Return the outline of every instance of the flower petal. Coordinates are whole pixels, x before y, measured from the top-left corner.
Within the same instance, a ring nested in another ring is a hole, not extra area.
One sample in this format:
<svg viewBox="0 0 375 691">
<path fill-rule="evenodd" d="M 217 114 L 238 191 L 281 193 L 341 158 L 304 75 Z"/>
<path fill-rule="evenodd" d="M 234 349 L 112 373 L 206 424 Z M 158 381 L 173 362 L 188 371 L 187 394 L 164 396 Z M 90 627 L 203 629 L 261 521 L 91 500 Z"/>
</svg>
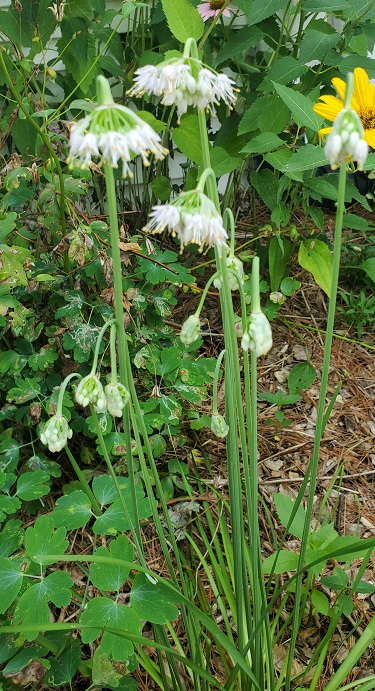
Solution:
<svg viewBox="0 0 375 691">
<path fill-rule="evenodd" d="M 369 80 L 368 76 L 365 70 L 361 68 L 354 68 L 354 92 L 358 100 L 360 108 L 367 107 L 375 105 L 375 89 Z"/>
<path fill-rule="evenodd" d="M 364 138 L 371 148 L 375 149 L 375 129 L 364 130 Z"/>
<path fill-rule="evenodd" d="M 320 98 L 321 103 L 315 104 L 313 108 L 316 113 L 333 122 L 338 114 L 343 108 L 343 102 L 337 98 L 330 95 L 322 96 Z"/>
<path fill-rule="evenodd" d="M 330 127 L 326 127 L 328 128 L 324 128 L 320 129 L 318 133 L 319 137 L 323 139 L 324 140 L 326 134 L 329 134 L 332 130 L 334 128 Z"/>
<path fill-rule="evenodd" d="M 345 101 L 346 87 L 346 83 L 342 79 L 338 78 L 332 78 L 332 84 L 336 90 L 340 98 L 343 102 Z M 351 107 L 358 112 L 359 111 L 360 105 L 355 93 L 353 92 L 351 102 Z"/>
</svg>

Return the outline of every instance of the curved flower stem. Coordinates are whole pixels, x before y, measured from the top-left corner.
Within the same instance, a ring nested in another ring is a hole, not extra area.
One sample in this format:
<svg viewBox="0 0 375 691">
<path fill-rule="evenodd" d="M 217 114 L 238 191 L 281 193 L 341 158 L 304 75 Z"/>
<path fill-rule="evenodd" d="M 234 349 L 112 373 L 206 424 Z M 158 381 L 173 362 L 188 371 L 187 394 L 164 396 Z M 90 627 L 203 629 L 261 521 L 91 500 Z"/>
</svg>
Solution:
<svg viewBox="0 0 375 691">
<path fill-rule="evenodd" d="M 218 356 L 215 368 L 213 384 L 212 407 L 212 411 L 213 415 L 218 415 L 218 390 L 217 392 L 218 386 L 218 382 L 220 370 L 221 363 L 226 351 L 224 349 Z"/>
<path fill-rule="evenodd" d="M 197 317 L 199 317 L 203 307 L 205 299 L 212 284 L 220 275 L 220 274 L 217 270 L 210 278 L 207 282 L 204 289 L 197 308 L 195 313 Z"/>
<path fill-rule="evenodd" d="M 61 417 L 62 415 L 63 399 L 67 385 L 74 377 L 83 378 L 81 377 L 83 376 L 78 373 L 74 372 L 67 376 L 62 383 L 60 387 L 57 404 L 56 415 L 56 416 Z"/>
<path fill-rule="evenodd" d="M 226 230 L 227 226 L 226 221 L 228 217 L 229 222 L 230 234 L 230 250 L 229 252 L 230 256 L 234 256 L 235 248 L 235 223 L 233 213 L 231 209 L 228 207 L 224 209 L 223 218 L 223 223 Z"/>
<path fill-rule="evenodd" d="M 116 386 L 117 382 L 117 368 L 116 345 L 116 327 L 115 322 L 111 324 L 110 343 L 110 348 L 111 370 L 111 384 Z"/>
<path fill-rule="evenodd" d="M 95 347 L 91 372 L 92 375 L 95 375 L 96 373 L 100 347 L 104 333 L 106 329 L 114 324 L 116 320 L 112 319 L 105 323 L 102 327 L 98 335 Z"/>
<path fill-rule="evenodd" d="M 343 217 L 345 210 L 346 164 L 341 164 L 339 173 L 338 200 L 336 216 L 333 256 L 332 274 L 324 353 L 322 371 L 313 453 L 306 475 L 310 477 L 310 484 L 303 532 L 297 569 L 301 569 L 305 561 L 307 542 L 310 534 L 314 497 L 317 479 L 320 448 L 321 441 L 324 430 L 324 417 L 332 344 L 340 263 L 341 241 L 342 237 Z M 291 671 L 297 636 L 303 612 L 299 606 L 302 590 L 302 573 L 296 580 L 294 619 L 289 649 L 288 667 L 286 678 L 286 691 L 290 691 Z"/>
<path fill-rule="evenodd" d="M 79 466 L 76 461 L 69 448 L 66 445 L 65 450 L 71 464 L 75 472 L 83 490 L 90 501 L 92 507 L 94 512 L 97 517 L 103 514 L 100 506 L 91 489 L 84 474 Z"/>
</svg>

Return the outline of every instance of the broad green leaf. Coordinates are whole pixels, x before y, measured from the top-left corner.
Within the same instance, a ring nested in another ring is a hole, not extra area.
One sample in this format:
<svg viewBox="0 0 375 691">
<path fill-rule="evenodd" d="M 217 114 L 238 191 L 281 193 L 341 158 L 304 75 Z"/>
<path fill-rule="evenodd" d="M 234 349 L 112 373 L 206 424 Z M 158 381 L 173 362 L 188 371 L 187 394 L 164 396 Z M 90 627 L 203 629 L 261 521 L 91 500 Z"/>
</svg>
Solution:
<svg viewBox="0 0 375 691">
<path fill-rule="evenodd" d="M 121 673 L 119 670 L 119 665 L 112 658 L 112 657 L 103 652 L 101 644 L 95 650 L 92 662 L 92 682 L 96 687 L 103 688 L 118 688 L 120 680 L 124 678 L 122 674 L 123 670 L 123 666 L 120 667 Z"/>
<path fill-rule="evenodd" d="M 299 558 L 299 554 L 289 551 L 285 550 L 281 550 L 278 554 L 273 554 L 266 558 L 264 562 L 262 567 L 265 574 L 270 573 L 275 563 L 277 556 L 277 560 L 274 572 L 276 574 L 280 574 L 289 571 L 297 570 Z"/>
<path fill-rule="evenodd" d="M 269 251 L 268 255 L 269 261 L 270 285 L 272 292 L 278 291 L 282 280 L 285 274 L 286 268 L 290 260 L 294 250 L 291 242 L 288 238 L 276 236 L 271 239 L 269 246 Z"/>
<path fill-rule="evenodd" d="M 60 25 L 62 35 L 56 44 L 67 71 L 73 78 L 75 83 L 79 84 L 83 93 L 86 94 L 97 73 L 98 69 L 96 61 L 96 46 L 95 39 L 92 33 L 87 30 L 87 25 L 83 18 L 78 18 L 65 19 Z"/>
<path fill-rule="evenodd" d="M 93 9 L 91 0 L 68 0 L 64 11 L 64 15 L 66 18 L 77 17 L 85 17 L 90 22 L 93 18 Z"/>
<path fill-rule="evenodd" d="M 6 666 L 2 670 L 2 675 L 12 675 L 20 671 L 26 667 L 32 660 L 37 660 L 41 661 L 46 653 L 45 647 L 33 645 L 31 646 L 23 647 L 20 652 L 13 657 Z M 19 650 L 19 645 L 20 643 L 18 639 L 17 644 L 17 650 Z"/>
<path fill-rule="evenodd" d="M 22 524 L 20 520 L 11 519 L 7 521 L 0 534 L 0 557 L 8 557 L 19 548 L 22 543 L 24 535 Z"/>
<path fill-rule="evenodd" d="M 310 99 L 292 88 L 285 86 L 281 83 L 274 83 L 275 89 L 281 98 L 290 110 L 297 125 L 307 127 L 316 131 L 321 127 L 322 117 L 316 114 L 313 109 L 313 104 Z"/>
<path fill-rule="evenodd" d="M 327 3 L 323 0 L 304 0 L 303 8 L 305 12 L 327 12 Z M 346 0 L 331 0 L 329 7 L 329 11 L 332 12 L 345 10 L 349 10 L 351 4 Z"/>
<path fill-rule="evenodd" d="M 106 597 L 101 597 L 90 600 L 80 618 L 80 624 L 85 625 L 81 632 L 81 638 L 84 643 L 88 643 L 94 641 L 105 627 L 113 629 L 118 629 L 122 633 L 128 632 L 139 636 L 141 632 L 141 621 L 138 615 L 132 607 L 122 604 L 118 604 Z M 117 636 L 116 634 L 104 631 L 101 641 L 102 650 L 108 655 L 112 655 L 115 660 L 122 661 L 126 661 L 133 652 L 133 644 L 124 637 Z"/>
<path fill-rule="evenodd" d="M 61 496 L 57 501 L 54 509 L 51 514 L 55 527 L 58 528 L 63 527 L 67 530 L 74 530 L 83 527 L 90 519 L 92 514 L 90 501 L 84 491 L 76 490 L 67 495 Z"/>
<path fill-rule="evenodd" d="M 34 527 L 29 527 L 25 533 L 25 546 L 28 557 L 33 561 L 43 565 L 53 564 L 56 560 L 55 557 L 49 559 L 49 555 L 58 555 L 64 553 L 68 545 L 68 540 L 66 540 L 66 531 L 63 527 L 59 528 L 55 531 L 53 517 L 44 515 L 36 520 Z"/>
<path fill-rule="evenodd" d="M 338 193 L 337 188 L 322 176 L 320 177 L 310 178 L 304 182 L 304 187 L 316 193 L 320 199 L 323 198 L 330 199 L 336 201 L 338 197 Z M 313 193 L 311 196 L 317 198 Z"/>
<path fill-rule="evenodd" d="M 161 361 L 156 364 L 155 373 L 159 376 L 164 376 L 178 369 L 181 364 L 181 351 L 177 346 L 172 346 L 162 350 L 160 355 Z"/>
<path fill-rule="evenodd" d="M 6 515 L 10 515 L 16 512 L 21 506 L 21 502 L 17 497 L 13 497 L 5 495 L 0 495 L 0 521 L 3 521 L 6 517 Z"/>
<path fill-rule="evenodd" d="M 278 205 L 277 190 L 274 171 L 267 169 L 265 169 L 258 172 L 253 171 L 251 175 L 251 183 L 262 200 L 271 211 Z"/>
<path fill-rule="evenodd" d="M 190 37 L 198 41 L 204 33 L 204 24 L 202 18 L 196 8 L 191 5 L 188 0 L 161 0 L 164 13 L 167 20 L 168 26 L 171 32 L 180 42 L 184 42 Z"/>
<path fill-rule="evenodd" d="M 20 447 L 19 443 L 4 433 L 0 442 L 0 472 L 4 472 L 9 473 L 13 472 L 16 468 L 18 464 L 19 458 L 19 451 Z M 6 430 L 8 431 L 12 432 L 12 430 Z"/>
<path fill-rule="evenodd" d="M 254 0 L 247 11 L 247 16 L 251 24 L 255 24 L 275 14 L 279 10 L 285 7 L 286 3 L 286 0 Z"/>
<path fill-rule="evenodd" d="M 132 506 L 130 493 L 124 499 L 127 511 L 124 511 L 122 502 L 118 499 L 108 508 L 102 516 L 98 517 L 93 526 L 94 533 L 100 535 L 115 535 L 119 532 L 125 532 L 133 527 L 135 519 L 134 512 Z M 137 490 L 137 504 L 138 518 L 148 518 L 152 513 L 151 505 L 147 497 L 142 497 L 143 493 Z"/>
<path fill-rule="evenodd" d="M 54 362 L 59 359 L 59 355 L 55 349 L 50 346 L 40 348 L 39 352 L 35 353 L 29 357 L 28 362 L 29 366 L 35 371 L 42 371 L 50 368 L 53 363 Z"/>
<path fill-rule="evenodd" d="M 46 673 L 43 680 L 49 687 L 57 687 L 69 684 L 77 671 L 81 662 L 81 647 L 79 641 L 71 636 L 67 642 L 61 655 L 57 658 L 51 657 L 49 658 L 50 668 Z"/>
<path fill-rule="evenodd" d="M 369 154 L 363 167 L 363 170 L 371 170 L 375 169 L 375 152 L 373 152 Z"/>
<path fill-rule="evenodd" d="M 8 608 L 16 598 L 22 585 L 23 579 L 23 575 L 20 571 L 19 567 L 9 559 L 0 557 L 0 613 L 4 614 Z"/>
<path fill-rule="evenodd" d="M 130 569 L 122 566 L 109 564 L 93 563 L 90 568 L 90 577 L 94 586 L 100 590 L 109 591 L 118 591 L 126 581 L 128 577 Z M 100 547 L 94 552 L 94 556 L 105 556 L 132 562 L 134 558 L 134 551 L 133 547 L 125 535 L 120 535 L 117 539 L 110 541 L 109 550 L 104 547 Z"/>
<path fill-rule="evenodd" d="M 290 496 L 279 493 L 275 493 L 273 496 L 278 516 L 283 526 L 286 527 L 290 519 L 295 503 Z M 288 529 L 288 532 L 293 535 L 300 538 L 302 537 L 305 518 L 306 514 L 302 506 L 299 506 L 291 524 Z"/>
<path fill-rule="evenodd" d="M 20 404 L 24 403 L 37 397 L 40 393 L 40 386 L 37 379 L 31 378 L 27 378 L 23 379 L 16 379 L 15 381 L 16 387 L 10 389 L 7 395 L 7 402 L 13 402 Z"/>
<path fill-rule="evenodd" d="M 153 623 L 164 624 L 168 621 L 176 619 L 179 613 L 175 603 L 178 603 L 179 599 L 178 593 L 175 594 L 163 584 L 159 583 L 153 583 L 143 574 L 137 574 L 134 580 L 131 592 L 130 599 L 131 605 L 141 618 Z"/>
<path fill-rule="evenodd" d="M 118 496 L 117 490 L 113 479 L 108 475 L 100 475 L 93 478 L 92 488 L 95 496 L 101 506 L 112 503 Z M 117 477 L 118 488 L 125 493 L 130 491 L 129 482 L 127 477 Z"/>
<path fill-rule="evenodd" d="M 327 165 L 327 160 L 323 148 L 308 143 L 307 145 L 300 148 L 289 160 L 282 169 L 282 172 L 291 173 L 308 170 L 312 170 L 321 166 Z"/>
<path fill-rule="evenodd" d="M 4 374 L 9 371 L 11 373 L 15 373 L 19 374 L 27 363 L 27 358 L 12 350 L 1 352 L 0 357 L 0 373 Z"/>
<path fill-rule="evenodd" d="M 375 283 L 375 257 L 372 257 L 367 259 L 357 267 L 363 270 L 364 270 L 371 280 Z"/>
<path fill-rule="evenodd" d="M 30 624 L 39 624 L 42 632 L 44 625 L 50 623 L 50 614 L 47 597 L 44 591 L 40 587 L 40 583 L 29 587 L 21 596 L 17 604 L 14 615 L 14 623 L 17 625 L 21 623 L 25 625 Z M 35 640 L 38 635 L 38 631 L 24 633 L 26 640 L 30 641 Z"/>
<path fill-rule="evenodd" d="M 339 556 L 335 556 L 336 561 L 345 562 L 363 558 L 364 554 L 368 549 L 366 539 L 359 539 L 353 536 L 347 535 L 341 535 L 336 537 L 329 544 L 326 549 L 327 555 L 337 550 L 343 550 L 343 554 Z"/>
<path fill-rule="evenodd" d="M 328 599 L 326 595 L 320 591 L 314 588 L 311 593 L 311 602 L 314 608 L 320 613 L 326 616 L 328 616 L 330 608 Z"/>
<path fill-rule="evenodd" d="M 301 397 L 295 394 L 285 394 L 282 389 L 278 389 L 276 393 L 270 392 L 263 392 L 259 393 L 260 400 L 263 400 L 280 407 L 284 405 L 292 405 L 300 401 Z"/>
<path fill-rule="evenodd" d="M 246 51 L 260 42 L 263 37 L 263 32 L 258 27 L 252 26 L 247 26 L 236 31 L 232 32 L 228 39 L 223 44 L 219 51 L 214 63 L 215 69 L 224 62 L 229 59 L 240 56 Z"/>
<path fill-rule="evenodd" d="M 198 115 L 187 115 L 182 118 L 180 126 L 174 129 L 173 134 L 173 140 L 180 151 L 190 160 L 199 165 L 203 165 L 203 157 L 199 132 Z"/>
<path fill-rule="evenodd" d="M 275 89 L 275 82 L 279 85 L 287 84 L 294 81 L 301 76 L 308 70 L 307 66 L 300 63 L 294 58 L 291 56 L 285 56 L 275 62 L 271 67 L 257 90 L 260 91 L 269 91 Z"/>
<path fill-rule="evenodd" d="M 301 43 L 299 55 L 299 60 L 305 64 L 312 60 L 317 59 L 322 62 L 325 55 L 328 51 L 335 47 L 340 40 L 340 36 L 338 32 L 336 32 L 329 34 L 312 29 L 306 31 Z M 367 55 L 367 49 L 365 54 Z"/>
<path fill-rule="evenodd" d="M 241 163 L 241 158 L 236 157 L 232 157 L 225 149 L 219 146 L 215 146 L 210 153 L 211 162 L 211 166 L 217 178 L 220 178 L 221 176 L 233 171 L 236 170 Z"/>
<path fill-rule="evenodd" d="M 285 145 L 285 142 L 275 134 L 271 132 L 264 132 L 254 137 L 242 150 L 242 153 L 267 153 L 273 150 Z"/>
<path fill-rule="evenodd" d="M 300 362 L 291 369 L 288 378 L 288 389 L 291 394 L 295 393 L 299 393 L 304 390 L 310 387 L 314 382 L 316 378 L 316 370 L 310 363 L 306 362 Z"/>
<path fill-rule="evenodd" d="M 299 263 L 303 268 L 312 273 L 315 280 L 325 293 L 330 296 L 332 276 L 332 255 L 327 245 L 322 241 L 318 240 L 306 239 L 301 243 L 298 256 Z"/>
<path fill-rule="evenodd" d="M 19 498 L 24 501 L 32 501 L 48 494 L 50 490 L 50 479 L 48 474 L 41 470 L 36 470 L 32 472 L 23 473 L 18 479 L 17 484 L 17 490 L 16 492 Z"/>
<path fill-rule="evenodd" d="M 4 215 L 0 212 L 0 242 L 4 242 L 6 238 L 12 231 L 16 226 L 17 213 L 11 212 Z M 4 181 L 3 185 L 5 183 L 5 179 Z"/>
<path fill-rule="evenodd" d="M 26 261 L 31 255 L 30 251 L 25 248 L 17 246 L 9 246 L 1 244 L 0 247 L 0 278 L 1 282 L 6 281 L 11 286 L 15 286 L 20 285 L 27 286 L 28 280 L 23 266 Z"/>
<path fill-rule="evenodd" d="M 290 159 L 293 154 L 288 148 L 283 148 L 271 153 L 264 155 L 264 160 L 270 165 L 277 170 L 282 170 L 287 163 Z"/>
<path fill-rule="evenodd" d="M 164 176 L 158 176 L 150 183 L 150 187 L 155 196 L 162 201 L 168 201 L 171 195 L 173 190 L 170 182 L 168 178 Z"/>
<path fill-rule="evenodd" d="M 348 584 L 348 576 L 344 570 L 339 567 L 335 567 L 332 575 L 325 576 L 320 579 L 320 583 L 325 586 L 331 589 L 340 591 L 346 588 Z"/>
<path fill-rule="evenodd" d="M 289 297 L 293 295 L 296 291 L 300 289 L 301 285 L 301 283 L 289 277 L 286 277 L 281 281 L 280 285 L 280 289 L 283 294 L 284 295 Z"/>
<path fill-rule="evenodd" d="M 68 605 L 71 600 L 71 589 L 73 585 L 73 581 L 69 573 L 62 571 L 55 571 L 42 580 L 39 586 L 42 593 L 57 607 L 63 607 Z"/>
</svg>

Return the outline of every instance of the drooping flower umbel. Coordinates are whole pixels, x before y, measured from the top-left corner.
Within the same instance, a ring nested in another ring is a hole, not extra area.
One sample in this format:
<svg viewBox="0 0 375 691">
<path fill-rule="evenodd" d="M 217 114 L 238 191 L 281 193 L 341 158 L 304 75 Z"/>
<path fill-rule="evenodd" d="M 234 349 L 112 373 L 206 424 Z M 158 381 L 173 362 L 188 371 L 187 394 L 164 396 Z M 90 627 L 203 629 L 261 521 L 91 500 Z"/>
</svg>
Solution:
<svg viewBox="0 0 375 691">
<path fill-rule="evenodd" d="M 114 102 L 111 93 L 108 81 L 100 75 L 97 79 L 97 89 L 99 104 L 83 119 L 72 125 L 70 139 L 70 153 L 67 161 L 72 168 L 75 164 L 83 168 L 90 167 L 93 158 L 99 158 L 99 164 L 106 163 L 116 169 L 121 162 L 123 177 L 130 177 L 134 176 L 128 164 L 135 155 L 140 155 L 145 166 L 149 165 L 149 157 L 152 153 L 157 160 L 162 160 L 168 152 L 161 144 L 160 137 L 152 128 L 130 109 Z"/>
<path fill-rule="evenodd" d="M 234 81 L 225 74 L 216 72 L 206 66 L 197 58 L 189 54 L 189 46 L 187 42 L 183 55 L 166 60 L 156 65 L 147 65 L 136 70 L 134 84 L 128 92 L 129 96 L 141 97 L 146 93 L 150 95 L 162 96 L 162 105 L 176 105 L 179 118 L 184 114 L 190 105 L 201 110 L 209 110 L 211 114 L 215 114 L 215 105 L 222 101 L 231 109 L 237 98 L 236 90 Z"/>
<path fill-rule="evenodd" d="M 60 414 L 56 414 L 47 421 L 40 436 L 42 443 L 46 445 L 51 452 L 54 453 L 61 451 L 63 447 L 67 444 L 68 439 L 71 439 L 73 432 L 69 427 L 66 417 Z"/>
<path fill-rule="evenodd" d="M 80 380 L 75 392 L 75 398 L 78 404 L 84 407 L 90 404 L 93 405 L 96 412 L 105 412 L 107 405 L 107 401 L 102 384 L 99 379 L 95 374 L 91 373 Z"/>
<path fill-rule="evenodd" d="M 337 116 L 334 122 L 333 127 L 327 138 L 325 149 L 326 156 L 330 163 L 332 168 L 336 168 L 340 163 L 351 162 L 357 162 L 360 170 L 362 168 L 366 160 L 368 152 L 368 145 L 364 138 L 364 130 L 360 118 L 354 110 L 343 108 Z"/>
<path fill-rule="evenodd" d="M 123 410 L 125 406 L 126 406 L 130 399 L 130 394 L 126 387 L 119 382 L 110 383 L 105 386 L 104 391 L 106 399 L 107 407 L 109 414 L 115 417 L 122 417 Z"/>
<path fill-rule="evenodd" d="M 202 17 L 203 21 L 207 21 L 211 18 L 216 18 L 225 4 L 225 0 L 209 0 L 209 2 L 205 2 L 201 3 L 196 7 L 198 11 Z M 233 9 L 231 5 L 228 5 L 222 12 L 222 16 L 230 17 L 231 12 Z"/>
<path fill-rule="evenodd" d="M 198 245 L 203 252 L 204 247 L 223 247 L 226 243 L 228 236 L 223 226 L 223 221 L 214 204 L 200 188 L 190 191 L 181 193 L 169 204 L 153 206 L 148 222 L 144 228 L 145 232 L 160 233 L 168 229 L 172 235 L 179 237 L 182 252 L 184 245 L 192 243 Z"/>
<path fill-rule="evenodd" d="M 371 83 L 365 70 L 359 67 L 354 69 L 354 89 L 351 99 L 350 108 L 358 114 L 364 130 L 363 137 L 369 146 L 375 149 L 375 86 Z M 315 112 L 323 117 L 330 122 L 334 122 L 337 116 L 344 107 L 346 88 L 345 82 L 339 78 L 333 78 L 332 83 L 337 92 L 338 97 L 331 95 L 324 95 L 319 97 L 320 102 L 314 105 Z M 323 137 L 332 131 L 332 127 L 327 127 L 319 130 L 319 135 Z"/>
</svg>

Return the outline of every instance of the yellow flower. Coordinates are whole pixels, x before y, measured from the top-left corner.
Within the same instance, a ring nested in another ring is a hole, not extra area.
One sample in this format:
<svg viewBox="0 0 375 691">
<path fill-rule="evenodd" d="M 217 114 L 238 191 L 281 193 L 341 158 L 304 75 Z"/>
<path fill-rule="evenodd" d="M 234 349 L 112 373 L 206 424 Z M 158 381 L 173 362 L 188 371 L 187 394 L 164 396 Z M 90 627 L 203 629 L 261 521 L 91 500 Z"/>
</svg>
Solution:
<svg viewBox="0 0 375 691">
<path fill-rule="evenodd" d="M 365 70 L 361 68 L 354 68 L 354 88 L 351 100 L 351 108 L 356 111 L 360 118 L 364 129 L 364 140 L 375 150 L 375 86 L 371 83 Z M 346 88 L 345 82 L 339 78 L 333 78 L 332 83 L 337 92 L 338 97 L 330 95 L 324 95 L 319 98 L 320 103 L 314 104 L 314 110 L 317 114 L 322 116 L 327 120 L 333 122 L 340 111 L 344 108 L 344 104 Z M 326 134 L 331 133 L 332 127 L 320 129 L 319 134 L 323 139 Z"/>
</svg>

